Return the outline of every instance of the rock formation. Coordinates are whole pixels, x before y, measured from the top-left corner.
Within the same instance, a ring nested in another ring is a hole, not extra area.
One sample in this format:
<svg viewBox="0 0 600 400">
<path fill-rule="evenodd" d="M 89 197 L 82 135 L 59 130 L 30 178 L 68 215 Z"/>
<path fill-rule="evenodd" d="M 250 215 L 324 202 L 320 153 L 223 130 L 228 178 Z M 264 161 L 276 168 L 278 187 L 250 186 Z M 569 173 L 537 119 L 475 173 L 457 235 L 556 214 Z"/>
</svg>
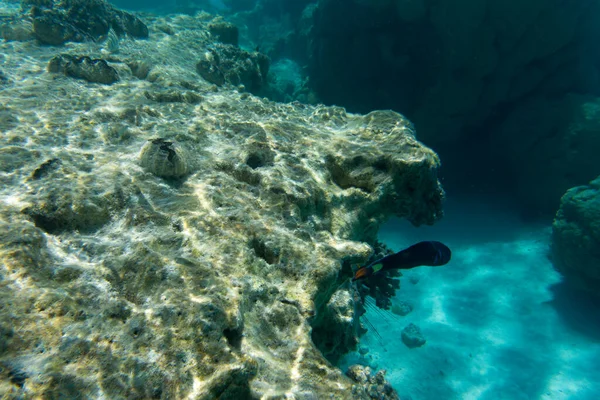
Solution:
<svg viewBox="0 0 600 400">
<path fill-rule="evenodd" d="M 242 85 L 250 92 L 256 94 L 260 94 L 262 89 L 266 86 L 269 67 L 269 58 L 258 52 L 248 52 L 230 44 L 216 44 L 208 49 L 197 63 L 196 68 L 200 76 L 209 82 L 221 86 L 226 83 L 233 85 Z"/>
<path fill-rule="evenodd" d="M 26 18 L 32 22 L 33 35 L 41 44 L 60 45 L 70 41 L 95 40 L 108 33 L 111 27 L 118 36 L 129 35 L 136 38 L 148 38 L 148 28 L 141 20 L 132 14 L 116 9 L 104 0 L 67 0 L 63 1 L 47 0 L 21 0 L 22 7 L 28 11 Z"/>
<path fill-rule="evenodd" d="M 564 277 L 566 283 L 579 290 L 585 290 L 600 297 L 600 177 L 592 181 L 589 185 L 570 188 L 561 199 L 561 205 L 558 211 L 553 225 L 552 242 L 552 260 L 556 268 Z"/>
<path fill-rule="evenodd" d="M 46 65 L 57 53 L 55 48 L 28 42 L 0 43 L 7 83 L 0 94 L 0 233 L 0 397 L 58 397 L 246 399 L 263 398 L 371 398 L 372 380 L 393 399 L 393 392 L 380 374 L 357 384 L 328 362 L 310 332 L 326 325 L 340 336 L 329 338 L 350 347 L 356 323 L 343 284 L 354 264 L 369 259 L 379 225 L 392 215 L 406 218 L 417 225 L 433 223 L 441 217 L 443 192 L 437 178 L 439 157 L 417 140 L 413 126 L 400 114 L 378 110 L 365 115 L 351 114 L 338 107 L 278 104 L 205 81 L 195 72 L 198 59 L 213 43 L 207 27 L 211 19 L 202 15 L 148 20 L 151 39 L 124 44 L 106 63 L 119 71 L 119 81 L 109 86 L 47 72 Z M 102 43 L 71 43 L 69 53 L 100 59 Z M 195 93 L 200 101 L 159 101 L 153 94 L 166 92 Z M 148 67 L 148 74 L 133 74 L 140 64 Z M 337 317 L 331 320 L 320 318 L 326 312 Z"/>
<path fill-rule="evenodd" d="M 410 348 L 414 348 L 423 346 L 427 342 L 423 336 L 419 327 L 412 323 L 410 323 L 402 330 L 401 335 L 402 341 L 406 346 Z"/>
<path fill-rule="evenodd" d="M 48 65 L 48 71 L 54 73 L 63 73 L 68 76 L 75 78 L 83 79 L 89 82 L 97 83 L 110 84 L 117 82 L 119 78 L 118 72 L 104 60 L 100 59 L 92 59 L 87 56 L 83 56 L 79 57 L 66 54 L 56 56 L 51 59 Z"/>
<path fill-rule="evenodd" d="M 277 98 L 341 105 L 354 112 L 368 112 L 374 109 L 392 109 L 402 113 L 415 123 L 421 140 L 446 156 L 445 171 L 457 190 L 471 190 L 471 186 L 484 187 L 494 195 L 504 192 L 516 198 L 524 214 L 551 219 L 565 190 L 593 179 L 598 170 L 590 169 L 589 175 L 577 166 L 578 162 L 597 165 L 597 157 L 587 155 L 588 139 L 570 141 L 569 150 L 580 154 L 576 163 L 561 153 L 566 137 L 570 136 L 569 126 L 582 120 L 580 110 L 573 97 L 587 97 L 586 103 L 595 103 L 600 95 L 600 60 L 597 49 L 599 3 L 587 0 L 574 2 L 554 0 L 461 1 L 443 0 L 432 2 L 420 0 L 322 0 L 308 4 L 303 0 L 285 3 L 268 0 L 251 2 L 232 0 L 227 2 L 236 13 L 230 17 L 246 30 L 243 34 L 263 49 L 275 65 L 285 67 L 293 59 L 304 75 L 277 91 L 284 93 Z M 547 173 L 539 166 L 551 163 L 552 174 Z"/>
<path fill-rule="evenodd" d="M 586 119 L 584 130 L 593 127 L 594 119 L 586 117 L 586 109 L 600 98 L 600 57 L 597 50 L 599 2 L 591 0 L 574 1 L 546 0 L 469 1 L 379 0 L 298 0 L 283 2 L 279 0 L 223 0 L 218 2 L 187 0 L 179 3 L 201 9 L 219 3 L 228 20 L 239 26 L 241 43 L 247 48 L 258 48 L 271 59 L 269 84 L 265 91 L 266 76 L 248 54 L 238 50 L 233 59 L 238 66 L 229 83 L 240 82 L 241 75 L 249 78 L 244 84 L 248 91 L 280 101 L 334 104 L 346 107 L 349 111 L 366 113 L 376 109 L 392 109 L 406 115 L 417 127 L 420 139 L 445 157 L 446 183 L 457 191 L 483 193 L 496 197 L 500 194 L 516 199 L 523 215 L 551 220 L 558 206 L 560 197 L 568 188 L 589 182 L 598 172 L 598 157 L 588 152 L 595 144 L 594 139 L 576 126 Z M 212 22 L 212 32 L 226 43 L 236 43 L 236 28 L 223 20 Z M 206 78 L 218 84 L 225 80 L 215 64 L 201 60 L 198 71 Z M 6 35 L 19 36 L 23 30 L 15 24 Z"/>
</svg>

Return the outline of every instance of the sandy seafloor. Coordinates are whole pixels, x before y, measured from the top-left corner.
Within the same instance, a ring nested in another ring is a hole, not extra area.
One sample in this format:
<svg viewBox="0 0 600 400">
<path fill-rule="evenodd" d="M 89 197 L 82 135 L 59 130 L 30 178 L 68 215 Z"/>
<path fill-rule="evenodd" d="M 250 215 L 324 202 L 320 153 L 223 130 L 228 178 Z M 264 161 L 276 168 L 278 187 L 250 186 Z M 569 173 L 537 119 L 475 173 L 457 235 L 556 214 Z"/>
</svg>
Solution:
<svg viewBox="0 0 600 400">
<path fill-rule="evenodd" d="M 433 227 L 414 228 L 403 221 L 391 221 L 380 231 L 380 239 L 397 251 L 421 240 L 441 240 L 453 249 L 453 259 L 447 266 L 435 268 L 424 267 L 404 272 L 396 299 L 410 302 L 415 310 L 403 317 L 392 314 L 387 319 L 370 310 L 366 316 L 377 329 L 382 339 L 369 332 L 361 339 L 361 346 L 370 350 L 363 358 L 357 353 L 348 354 L 340 367 L 359 362 L 386 369 L 388 378 L 402 399 L 423 400 L 438 399 L 485 400 L 498 399 L 591 400 L 600 398 L 600 319 L 598 303 L 565 288 L 548 258 L 550 226 L 532 226 L 525 223 L 499 202 L 495 204 L 466 202 L 450 199 L 446 206 L 446 217 Z M 411 322 L 419 326 L 427 342 L 422 348 L 409 349 L 401 342 L 401 330 Z"/>
</svg>

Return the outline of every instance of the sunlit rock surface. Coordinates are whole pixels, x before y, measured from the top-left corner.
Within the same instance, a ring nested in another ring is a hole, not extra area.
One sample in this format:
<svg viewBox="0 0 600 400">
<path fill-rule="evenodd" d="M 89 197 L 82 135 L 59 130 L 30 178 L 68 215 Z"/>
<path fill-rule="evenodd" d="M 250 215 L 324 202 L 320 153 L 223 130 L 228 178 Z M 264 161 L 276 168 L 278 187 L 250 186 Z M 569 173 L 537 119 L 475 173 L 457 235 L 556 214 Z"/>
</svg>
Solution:
<svg viewBox="0 0 600 400">
<path fill-rule="evenodd" d="M 21 0 L 21 7 L 28 12 L 20 17 L 32 23 L 33 35 L 41 43 L 51 45 L 60 45 L 70 41 L 77 41 L 95 40 L 103 35 L 107 35 L 110 29 L 114 30 L 117 35 L 122 36 L 129 35 L 136 38 L 148 38 L 148 28 L 140 19 L 132 14 L 114 8 L 110 3 L 103 0 Z"/>
<path fill-rule="evenodd" d="M 417 141 L 411 124 L 398 114 L 379 110 L 365 116 L 348 114 L 341 108 L 274 103 L 225 87 L 217 89 L 197 75 L 196 64 L 213 40 L 207 29 L 209 16 L 144 20 L 151 32 L 148 41 L 121 40 L 119 53 L 107 56 L 102 43 L 72 43 L 66 48 L 42 47 L 33 40 L 1 43 L 3 83 L 0 103 L 0 397 L 47 398 L 176 398 L 220 399 L 274 398 L 323 399 L 370 398 L 324 358 L 311 339 L 311 324 L 341 324 L 340 334 L 354 327 L 346 293 L 333 294 L 350 274 L 351 265 L 368 259 L 379 225 L 393 214 L 418 224 L 430 224 L 440 218 L 443 192 L 437 179 L 438 156 Z M 119 80 L 109 86 L 48 72 L 47 64 L 55 55 L 66 53 L 104 60 L 119 73 Z M 142 151 L 150 143 L 177 143 L 151 154 L 151 163 L 145 165 Z M 185 161 L 185 174 L 167 172 L 174 155 Z M 339 320 L 314 318 L 339 303 Z M 158 101 L 166 91 L 169 101 Z M 147 74 L 135 73 L 142 65 Z M 351 331 L 338 340 L 349 340 Z"/>
<path fill-rule="evenodd" d="M 569 189 L 561 199 L 561 206 L 556 215 L 553 226 L 552 245 L 552 260 L 557 270 L 563 274 L 566 282 L 576 289 L 588 291 L 600 297 L 600 177 L 586 185 Z"/>
</svg>

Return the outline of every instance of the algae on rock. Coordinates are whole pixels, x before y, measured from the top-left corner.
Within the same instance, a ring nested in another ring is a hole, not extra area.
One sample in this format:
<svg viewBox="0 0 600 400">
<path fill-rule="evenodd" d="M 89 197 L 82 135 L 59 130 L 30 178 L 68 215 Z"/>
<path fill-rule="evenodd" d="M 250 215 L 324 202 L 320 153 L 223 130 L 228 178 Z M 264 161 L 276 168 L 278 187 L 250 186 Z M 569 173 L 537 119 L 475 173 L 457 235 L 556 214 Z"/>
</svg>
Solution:
<svg viewBox="0 0 600 400">
<path fill-rule="evenodd" d="M 376 111 L 365 116 L 348 114 L 341 108 L 274 103 L 224 87 L 217 92 L 197 76 L 191 52 L 208 45 L 205 24 L 191 17 L 182 17 L 171 22 L 177 37 L 156 35 L 133 48 L 123 45 L 118 55 L 126 61 L 132 51 L 140 62 L 162 66 L 152 72 L 158 79 L 141 82 L 131 74 L 109 87 L 68 78 L 52 79 L 44 68 L 54 51 L 45 47 L 28 48 L 29 54 L 0 43 L 3 52 L 14 51 L 3 68 L 15 83 L 0 93 L 19 123 L 7 125 L 0 139 L 1 147 L 10 146 L 10 152 L 3 152 L 0 197 L 0 357 L 0 395 L 50 398 L 61 394 L 113 398 L 284 398 L 351 398 L 355 383 L 329 363 L 312 340 L 311 331 L 326 323 L 342 336 L 333 339 L 352 343 L 354 325 L 349 294 L 337 290 L 353 264 L 368 260 L 380 224 L 393 215 L 421 224 L 431 224 L 441 217 L 443 192 L 437 178 L 438 156 L 416 140 L 412 124 L 392 111 Z M 182 146 L 190 166 L 184 180 L 170 181 L 143 170 L 138 157 L 141 148 L 156 137 Z M 145 95 L 150 84 L 155 90 L 190 90 L 202 95 L 202 102 L 154 102 Z M 320 317 L 328 308 L 340 318 L 325 321 Z M 80 54 L 89 44 L 75 43 L 72 49 Z M 13 154 L 25 154 L 28 162 L 14 162 Z M 355 390 L 357 398 L 367 398 L 364 390 Z M 33 73 L 43 78 L 29 79 Z"/>
</svg>

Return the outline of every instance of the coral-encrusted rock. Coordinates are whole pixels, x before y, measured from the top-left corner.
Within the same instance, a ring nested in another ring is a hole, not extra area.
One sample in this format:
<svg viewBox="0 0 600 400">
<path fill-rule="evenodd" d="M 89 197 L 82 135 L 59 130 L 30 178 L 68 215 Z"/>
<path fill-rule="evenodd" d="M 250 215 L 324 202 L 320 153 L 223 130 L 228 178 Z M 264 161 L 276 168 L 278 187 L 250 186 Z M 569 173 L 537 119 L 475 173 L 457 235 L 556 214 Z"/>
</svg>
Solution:
<svg viewBox="0 0 600 400">
<path fill-rule="evenodd" d="M 274 103 L 225 86 L 214 92 L 194 71 L 196 55 L 205 51 L 210 39 L 198 18 L 183 16 L 168 20 L 177 35 L 158 35 L 119 50 L 119 58 L 152 64 L 153 82 L 142 82 L 128 74 L 124 63 L 115 62 L 123 78 L 115 85 L 82 84 L 74 79 L 39 79 L 40 70 L 32 67 L 31 57 L 47 61 L 55 55 L 53 48 L 18 42 L 5 46 L 3 70 L 12 80 L 0 90 L 0 100 L 9 105 L 0 110 L 0 289 L 0 395 L 42 398 L 235 398 L 371 399 L 368 388 L 358 385 L 330 363 L 319 349 L 328 349 L 326 339 L 338 344 L 337 354 L 345 352 L 356 341 L 356 301 L 341 283 L 352 274 L 352 266 L 370 259 L 379 226 L 394 215 L 417 224 L 431 224 L 441 217 L 443 191 L 437 178 L 438 155 L 417 141 L 413 127 L 400 113 L 378 111 L 368 115 L 348 114 L 343 108 Z M 167 142 L 182 146 L 193 169 L 182 179 L 159 179 L 140 166 L 139 151 L 149 142 L 154 147 L 156 173 L 177 155 L 177 148 Z M 171 102 L 187 91 L 202 95 L 202 103 Z M 86 51 L 90 44 L 73 43 L 72 52 Z"/>
<path fill-rule="evenodd" d="M 570 188 L 561 199 L 561 205 L 554 220 L 552 238 L 552 261 L 557 270 L 563 274 L 566 283 L 577 289 L 585 290 L 600 297 L 600 177 L 592 181 L 589 185 Z"/>
<path fill-rule="evenodd" d="M 33 35 L 40 43 L 57 46 L 63 44 L 68 41 L 75 41 L 79 42 L 84 40 L 85 36 L 73 26 L 62 20 L 60 16 L 48 13 L 42 14 L 40 13 L 33 18 Z"/>
<path fill-rule="evenodd" d="M 69 0 L 65 1 L 51 0 L 42 2 L 33 0 L 22 0 L 23 8 L 31 7 L 30 16 L 33 22 L 33 34 L 41 43 L 53 45 L 60 45 L 68 41 L 82 41 L 86 39 L 94 40 L 108 33 L 111 27 L 119 37 L 126 34 L 136 38 L 148 38 L 148 28 L 140 19 L 130 13 L 118 10 L 104 0 Z"/>
<path fill-rule="evenodd" d="M 238 29 L 235 25 L 231 23 L 226 21 L 219 17 L 212 21 L 208 25 L 208 30 L 219 42 L 236 46 L 238 45 L 238 39 L 239 33 Z"/>
<path fill-rule="evenodd" d="M 208 50 L 197 64 L 196 67 L 197 72 L 206 80 L 220 86 L 227 83 L 237 86 L 243 84 L 249 92 L 257 94 L 266 85 L 266 81 L 269 68 L 269 58 L 262 54 L 257 52 L 250 53 L 235 46 L 229 45 L 217 44 Z"/>
<path fill-rule="evenodd" d="M 355 364 L 349 367 L 346 375 L 356 383 L 352 388 L 353 398 L 381 400 L 399 400 L 399 396 L 389 383 L 385 380 L 386 370 L 381 370 L 374 374 L 372 373 L 371 368 Z"/>
<path fill-rule="evenodd" d="M 116 69 L 108 65 L 107 61 L 100 59 L 93 59 L 87 56 L 74 56 L 66 54 L 54 56 L 48 63 L 48 71 L 54 73 L 61 73 L 74 78 L 83 79 L 89 82 L 96 83 L 111 84 L 119 81 L 119 75 Z"/>
<path fill-rule="evenodd" d="M 14 17 L 4 22 L 0 27 L 0 37 L 7 41 L 25 41 L 29 40 L 34 39 L 32 22 L 23 19 L 19 17 Z"/>
<path fill-rule="evenodd" d="M 313 341 L 319 346 L 319 349 L 328 360 L 333 363 L 337 363 L 342 355 L 356 348 L 359 340 L 359 316 L 355 311 L 355 300 L 352 288 L 343 288 L 338 290 L 334 293 L 321 314 L 315 317 L 318 319 L 313 322 L 314 328 L 312 334 Z"/>
</svg>

